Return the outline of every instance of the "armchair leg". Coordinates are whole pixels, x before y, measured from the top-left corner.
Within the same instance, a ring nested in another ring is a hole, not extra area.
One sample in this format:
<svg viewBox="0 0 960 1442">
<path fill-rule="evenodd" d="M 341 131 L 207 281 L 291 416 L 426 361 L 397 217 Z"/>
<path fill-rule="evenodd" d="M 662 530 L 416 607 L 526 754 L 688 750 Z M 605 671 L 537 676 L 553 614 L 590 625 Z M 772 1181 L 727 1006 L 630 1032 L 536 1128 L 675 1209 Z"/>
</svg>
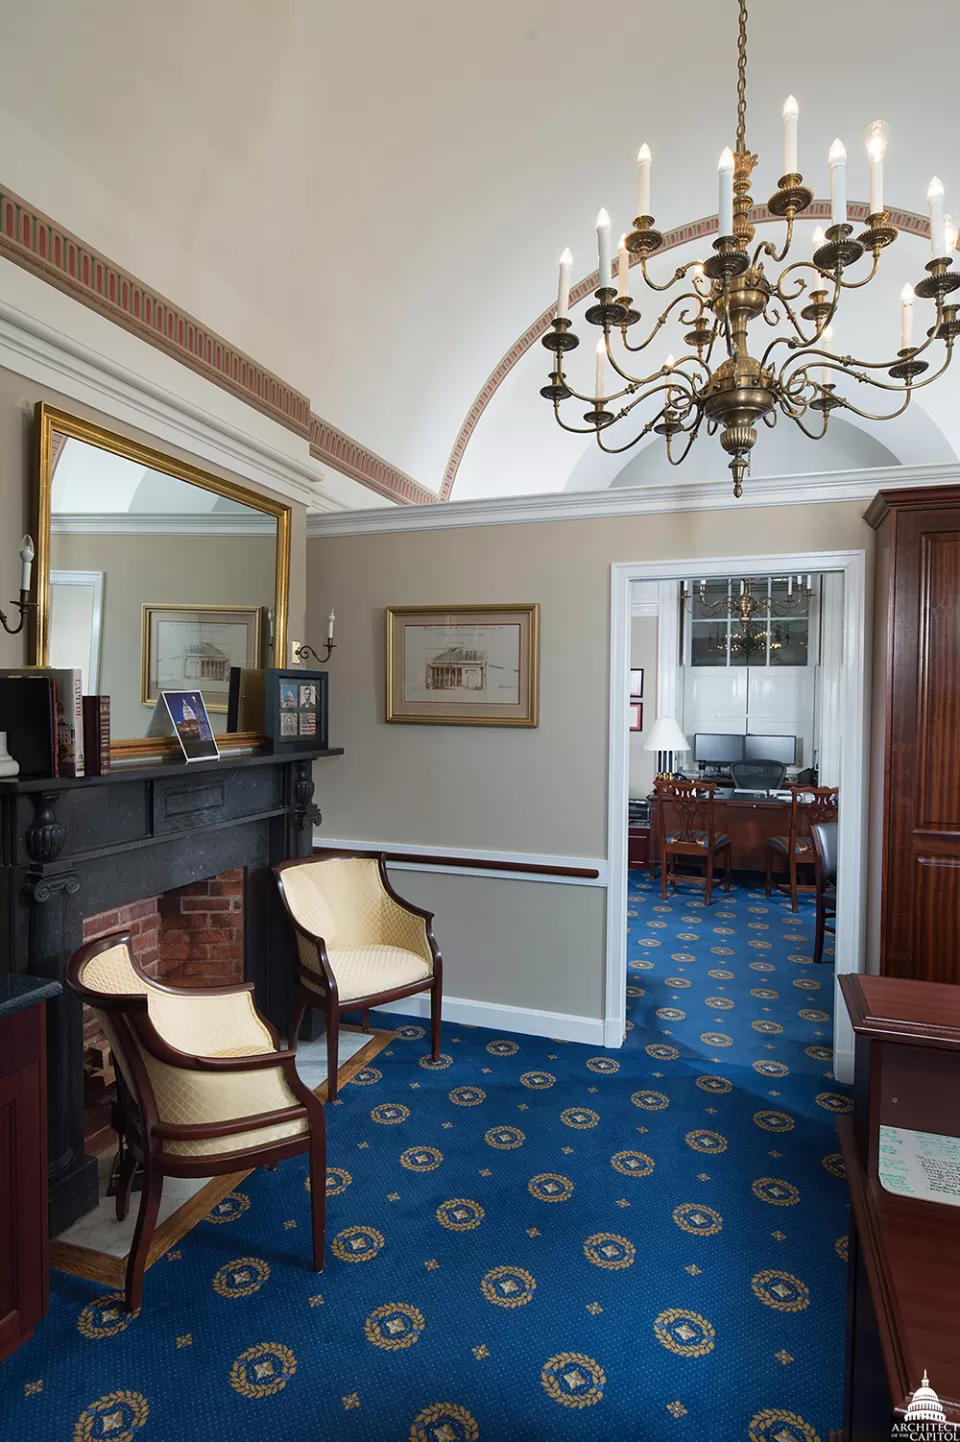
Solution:
<svg viewBox="0 0 960 1442">
<path fill-rule="evenodd" d="M 156 1224 L 162 1188 L 162 1174 L 145 1159 L 143 1188 L 131 1250 L 127 1262 L 125 1282 L 126 1311 L 133 1313 L 140 1308 L 142 1300 L 143 1277 L 147 1257 Z"/>
<path fill-rule="evenodd" d="M 712 851 L 707 854 L 706 861 L 705 899 L 707 907 L 712 904 L 712 897 L 713 875 L 714 859 Z"/>
<path fill-rule="evenodd" d="M 818 896 L 816 910 L 816 922 L 815 939 L 813 953 L 813 961 L 815 965 L 822 962 L 823 951 L 825 936 L 825 918 L 822 900 Z"/>
<path fill-rule="evenodd" d="M 313 1271 L 323 1272 L 325 1260 L 326 1165 L 326 1148 L 325 1119 L 321 1111 L 318 1125 L 311 1123 L 311 1134 L 309 1156 L 313 1262 Z"/>
<path fill-rule="evenodd" d="M 431 990 L 431 1060 L 435 1062 L 440 1059 L 441 1033 L 441 1024 L 442 994 L 440 984 L 435 980 Z"/>
<path fill-rule="evenodd" d="M 771 894 L 772 884 L 772 849 L 768 843 L 766 851 L 765 866 L 765 895 L 769 898 Z"/>
<path fill-rule="evenodd" d="M 724 892 L 729 895 L 731 883 L 732 847 L 728 845 L 726 852 L 726 862 L 725 873 Z"/>
<path fill-rule="evenodd" d="M 790 857 L 789 870 L 789 882 L 791 901 L 791 909 L 795 914 L 798 910 L 797 862 L 795 853 Z"/>
<path fill-rule="evenodd" d="M 369 1008 L 363 1008 L 361 1012 L 361 1023 L 362 1031 L 366 1034 L 369 1030 Z"/>
<path fill-rule="evenodd" d="M 338 1089 L 338 1051 L 339 1029 L 339 1012 L 332 1006 L 328 1009 L 326 1017 L 327 1039 L 327 1098 L 330 1103 L 336 1098 Z"/>
</svg>

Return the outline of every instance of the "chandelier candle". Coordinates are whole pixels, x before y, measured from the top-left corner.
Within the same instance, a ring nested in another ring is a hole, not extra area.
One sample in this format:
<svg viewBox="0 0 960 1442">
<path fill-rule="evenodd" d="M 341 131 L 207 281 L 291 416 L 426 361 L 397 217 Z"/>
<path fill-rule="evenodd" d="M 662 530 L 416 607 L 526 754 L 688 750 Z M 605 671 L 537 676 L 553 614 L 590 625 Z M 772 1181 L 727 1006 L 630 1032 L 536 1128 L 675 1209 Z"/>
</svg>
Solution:
<svg viewBox="0 0 960 1442">
<path fill-rule="evenodd" d="M 900 298 L 901 304 L 901 350 L 909 350 L 912 346 L 913 322 L 913 310 L 915 295 L 912 285 L 906 284 L 902 289 Z"/>
<path fill-rule="evenodd" d="M 597 231 L 599 266 L 599 288 L 609 287 L 611 278 L 611 261 L 610 216 L 603 207 L 598 214 L 596 223 Z"/>
<path fill-rule="evenodd" d="M 651 170 L 652 156 L 649 146 L 644 142 L 638 153 L 638 217 L 650 216 L 651 211 Z"/>
<path fill-rule="evenodd" d="M 831 206 L 831 226 L 846 225 L 847 215 L 846 184 L 846 150 L 838 137 L 832 144 L 829 154 Z"/>
<path fill-rule="evenodd" d="M 927 196 L 930 225 L 931 253 L 931 259 L 936 260 L 940 258 L 938 254 L 944 237 L 944 186 L 938 177 L 934 176 L 928 188 Z"/>
<path fill-rule="evenodd" d="M 570 280 L 572 264 L 572 253 L 569 248 L 565 248 L 561 255 L 559 265 L 559 277 L 557 311 L 557 319 L 567 319 L 569 310 L 569 300 Z"/>
<path fill-rule="evenodd" d="M 783 173 L 784 177 L 797 173 L 798 167 L 798 124 L 799 106 L 794 96 L 790 95 L 784 104 L 782 113 L 784 124 L 784 144 Z"/>
<path fill-rule="evenodd" d="M 596 379 L 595 383 L 596 397 L 596 408 L 599 412 L 602 408 L 602 402 L 604 395 L 606 371 L 606 341 L 602 338 L 597 342 L 596 353 Z"/>
<path fill-rule="evenodd" d="M 728 146 L 722 153 L 718 165 L 719 191 L 719 235 L 723 237 L 733 235 L 733 192 L 734 158 Z"/>
<path fill-rule="evenodd" d="M 627 298 L 629 294 L 629 253 L 626 246 L 626 234 L 624 233 L 621 237 L 618 249 L 618 298 Z"/>
<path fill-rule="evenodd" d="M 888 130 L 885 122 L 879 120 L 872 123 L 867 130 L 867 149 L 870 165 L 870 215 L 880 215 L 883 211 L 883 162 L 887 145 Z"/>
<path fill-rule="evenodd" d="M 870 167 L 870 209 L 859 234 L 847 219 L 846 148 L 836 139 L 829 153 L 831 224 L 813 229 L 811 254 L 796 230 L 796 220 L 810 218 L 814 195 L 797 169 L 799 108 L 793 95 L 782 105 L 783 174 L 764 208 L 749 194 L 757 158 L 747 140 L 747 0 L 738 0 L 736 140 L 719 161 L 717 230 L 708 222 L 707 252 L 657 276 L 650 273 L 665 242 L 650 203 L 651 152 L 645 143 L 637 155 L 638 212 L 634 229 L 619 240 L 616 274 L 611 278 L 610 218 L 603 209 L 597 219 L 599 274 L 595 297 L 584 306 L 584 322 L 603 333 L 596 355 L 596 394 L 577 391 L 565 371 L 566 355 L 581 344 L 569 317 L 569 252 L 562 260 L 557 314 L 541 340 L 554 359 L 548 382 L 539 392 L 552 405 L 557 423 L 572 434 L 594 437 L 598 448 L 613 456 L 659 436 L 671 466 L 681 465 L 701 431 L 716 438 L 728 458 L 735 498 L 741 496 L 752 453 L 765 429 L 791 422 L 812 442 L 824 437 L 835 409 L 872 422 L 896 418 L 908 408 L 915 390 L 936 382 L 951 363 L 955 338 L 960 334 L 960 304 L 947 304 L 960 285 L 960 273 L 952 266 L 958 231 L 944 214 L 943 186 L 935 179 L 929 193 L 932 259 L 901 298 L 901 347 L 888 358 L 836 353 L 829 326 L 848 336 L 839 307 L 855 308 L 859 292 L 877 276 L 886 250 L 899 236 L 884 208 L 883 172 L 888 127 L 881 121 L 872 122 L 865 135 Z M 664 327 L 680 322 L 680 359 L 655 366 Z M 878 413 L 862 405 L 864 392 L 880 396 Z M 914 345 L 913 312 L 919 304 L 927 309 L 917 320 L 918 344 Z M 770 239 L 756 237 L 778 224 L 781 232 Z M 581 424 L 570 413 L 581 402 Z"/>
</svg>

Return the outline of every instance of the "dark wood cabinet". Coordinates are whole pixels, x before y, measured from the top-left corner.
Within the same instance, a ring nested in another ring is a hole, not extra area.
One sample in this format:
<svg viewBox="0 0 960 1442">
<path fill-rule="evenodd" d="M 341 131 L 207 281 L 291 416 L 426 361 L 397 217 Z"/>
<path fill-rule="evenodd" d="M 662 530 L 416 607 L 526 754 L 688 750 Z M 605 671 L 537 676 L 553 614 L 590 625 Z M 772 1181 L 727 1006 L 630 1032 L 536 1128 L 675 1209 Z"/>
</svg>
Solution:
<svg viewBox="0 0 960 1442">
<path fill-rule="evenodd" d="M 650 860 L 650 841 L 651 831 L 649 821 L 631 823 L 628 828 L 628 867 L 646 867 Z"/>
<path fill-rule="evenodd" d="M 41 1001 L 0 1015 L 0 1361 L 30 1337 L 38 1320 L 46 1313 L 48 1305 L 48 1261 L 45 1068 L 45 1004 Z"/>
<path fill-rule="evenodd" d="M 873 729 L 874 774 L 872 830 L 880 832 L 881 852 L 873 886 L 881 896 L 879 922 L 880 969 L 884 974 L 939 982 L 960 983 L 960 716 L 960 486 L 880 491 L 866 514 L 877 533 Z M 876 814 L 882 790 L 882 814 Z"/>
</svg>

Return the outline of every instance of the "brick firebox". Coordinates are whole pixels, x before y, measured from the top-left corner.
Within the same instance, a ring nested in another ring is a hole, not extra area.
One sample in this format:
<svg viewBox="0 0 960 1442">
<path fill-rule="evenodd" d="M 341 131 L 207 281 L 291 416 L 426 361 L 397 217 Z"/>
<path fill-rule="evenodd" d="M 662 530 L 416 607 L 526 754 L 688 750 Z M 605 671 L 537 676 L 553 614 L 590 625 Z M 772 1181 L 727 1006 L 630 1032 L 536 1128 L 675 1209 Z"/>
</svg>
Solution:
<svg viewBox="0 0 960 1442">
<path fill-rule="evenodd" d="M 223 986 L 243 981 L 244 966 L 243 869 L 238 868 L 206 880 L 194 882 L 161 895 L 85 918 L 83 925 L 83 939 L 86 943 L 115 931 L 129 930 L 136 959 L 147 975 L 177 987 Z M 84 1047 L 86 1055 L 105 1040 L 94 1015 L 84 1008 Z"/>
</svg>

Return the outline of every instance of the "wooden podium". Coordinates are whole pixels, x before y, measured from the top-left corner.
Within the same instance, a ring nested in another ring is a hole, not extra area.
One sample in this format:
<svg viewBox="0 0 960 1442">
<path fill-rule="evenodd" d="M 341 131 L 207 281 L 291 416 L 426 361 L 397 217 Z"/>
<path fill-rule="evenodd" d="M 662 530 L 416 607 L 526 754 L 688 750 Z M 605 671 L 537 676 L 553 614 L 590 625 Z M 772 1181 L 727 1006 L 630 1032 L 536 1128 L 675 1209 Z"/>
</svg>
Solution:
<svg viewBox="0 0 960 1442">
<path fill-rule="evenodd" d="M 851 1196 L 844 1421 L 843 1442 L 890 1442 L 894 1423 L 903 1423 L 911 1398 L 927 1373 L 948 1422 L 960 1423 L 960 987 L 888 977 L 844 975 L 839 980 L 856 1036 L 855 1112 L 837 1121 Z"/>
</svg>

